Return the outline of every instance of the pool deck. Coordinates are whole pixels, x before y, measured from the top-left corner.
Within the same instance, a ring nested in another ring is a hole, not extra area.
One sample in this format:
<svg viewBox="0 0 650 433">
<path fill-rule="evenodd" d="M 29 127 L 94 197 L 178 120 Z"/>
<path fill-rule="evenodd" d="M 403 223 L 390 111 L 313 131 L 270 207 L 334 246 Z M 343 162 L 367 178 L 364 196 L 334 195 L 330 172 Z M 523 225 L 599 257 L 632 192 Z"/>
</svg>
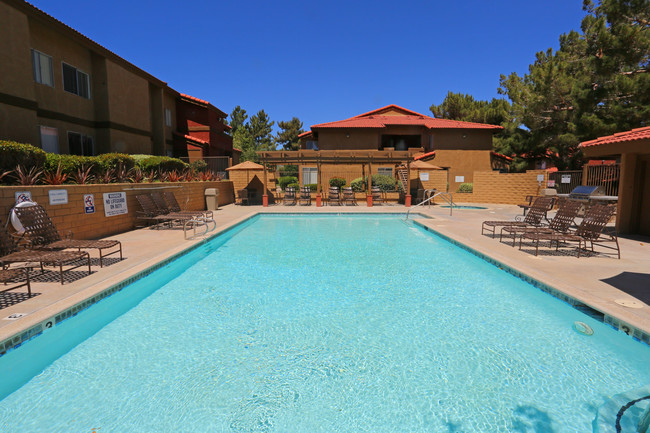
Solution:
<svg viewBox="0 0 650 433">
<path fill-rule="evenodd" d="M 540 255 L 536 257 L 530 247 L 522 251 L 498 240 L 481 234 L 481 223 L 485 220 L 511 220 L 522 211 L 517 206 L 486 204 L 484 210 L 456 209 L 449 216 L 449 210 L 436 206 L 417 207 L 413 211 L 433 218 L 417 220 L 433 230 L 467 246 L 566 294 L 603 313 L 650 334 L 650 238 L 620 238 L 621 260 L 611 255 L 598 254 L 594 256 L 577 258 L 574 250 L 565 249 L 563 254 L 547 248 L 540 248 Z M 204 240 L 184 240 L 182 229 L 140 229 L 109 237 L 122 241 L 125 259 L 101 268 L 93 265 L 92 274 L 65 284 L 36 282 L 32 283 L 32 292 L 38 295 L 0 310 L 0 343 L 31 328 L 117 284 Z M 377 206 L 370 208 L 364 206 L 309 207 L 276 205 L 268 207 L 227 205 L 214 213 L 218 232 L 258 213 L 344 213 L 349 212 L 372 213 L 405 213 L 407 208 L 400 206 Z M 601 280 L 617 276 L 623 272 L 632 273 L 620 277 L 623 291 Z M 9 293 L 27 293 L 25 287 L 0 294 L 5 297 Z M 9 317 L 23 314 L 18 319 Z M 430 276 L 435 279 L 435 269 Z M 91 252 L 91 256 L 96 257 L 96 252 Z M 596 251 L 608 251 L 601 248 Z"/>
</svg>

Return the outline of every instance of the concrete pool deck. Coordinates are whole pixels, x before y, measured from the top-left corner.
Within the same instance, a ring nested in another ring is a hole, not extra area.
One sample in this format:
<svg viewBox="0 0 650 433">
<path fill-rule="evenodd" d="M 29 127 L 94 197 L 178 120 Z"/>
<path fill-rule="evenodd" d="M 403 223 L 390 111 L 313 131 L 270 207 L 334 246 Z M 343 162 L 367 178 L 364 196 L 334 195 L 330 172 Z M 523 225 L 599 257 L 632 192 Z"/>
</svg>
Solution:
<svg viewBox="0 0 650 433">
<path fill-rule="evenodd" d="M 543 283 L 605 314 L 650 334 L 650 238 L 639 239 L 620 238 L 621 260 L 611 255 L 599 255 L 577 258 L 574 250 L 565 249 L 565 253 L 558 254 L 547 248 L 540 248 L 540 255 L 536 257 L 532 248 L 521 250 L 481 234 L 481 223 L 485 220 L 511 220 L 522 212 L 517 206 L 486 204 L 487 209 L 456 209 L 449 216 L 449 210 L 438 206 L 410 208 L 415 212 L 432 218 L 417 220 L 422 224 Z M 66 284 L 37 282 L 32 283 L 32 292 L 38 295 L 0 310 L 0 344 L 46 321 L 54 316 L 159 263 L 203 241 L 203 239 L 185 240 L 181 229 L 140 229 L 109 237 L 123 242 L 124 261 L 113 260 L 110 265 L 103 268 L 94 265 L 92 274 Z M 215 212 L 217 233 L 257 213 L 396 213 L 403 214 L 408 210 L 403 206 L 339 206 L 309 207 L 276 205 L 268 207 L 227 205 Z M 617 276 L 621 282 L 620 289 L 602 280 Z M 27 291 L 25 287 L 10 292 L 0 293 L 0 297 Z M 90 252 L 94 258 L 97 252 Z M 607 251 L 600 248 L 596 251 Z"/>
</svg>

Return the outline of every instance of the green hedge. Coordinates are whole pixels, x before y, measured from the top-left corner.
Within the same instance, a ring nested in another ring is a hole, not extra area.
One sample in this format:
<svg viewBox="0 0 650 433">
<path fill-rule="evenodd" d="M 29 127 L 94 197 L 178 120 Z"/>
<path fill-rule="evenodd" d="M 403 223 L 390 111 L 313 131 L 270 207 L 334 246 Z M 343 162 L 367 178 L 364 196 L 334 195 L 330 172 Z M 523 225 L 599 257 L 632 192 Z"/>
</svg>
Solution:
<svg viewBox="0 0 650 433">
<path fill-rule="evenodd" d="M 346 185 L 346 183 L 347 183 L 345 179 L 338 177 L 334 177 L 329 180 L 329 185 L 333 187 L 338 187 L 339 189 Z"/>
<path fill-rule="evenodd" d="M 175 158 L 160 156 L 150 156 L 147 158 L 134 158 L 138 165 L 145 173 L 149 173 L 151 170 L 158 171 L 173 171 L 175 170 L 179 172 L 187 169 L 189 165 L 179 159 Z"/>
<path fill-rule="evenodd" d="M 120 169 L 128 171 L 135 167 L 135 160 L 131 155 L 118 153 L 107 153 L 105 154 L 101 154 L 95 157 L 98 166 L 104 171 L 108 170 L 112 170 L 116 171 Z"/>
<path fill-rule="evenodd" d="M 44 167 L 46 159 L 47 153 L 41 149 L 27 144 L 4 140 L 0 140 L 0 175 L 7 171 L 13 171 L 19 164 L 28 170 L 33 167 L 40 169 Z"/>
<path fill-rule="evenodd" d="M 309 187 L 311 192 L 316 192 L 317 190 L 317 184 L 309 184 L 305 185 L 305 186 Z"/>
<path fill-rule="evenodd" d="M 191 170 L 195 172 L 204 172 L 207 170 L 208 166 L 207 162 L 203 160 L 196 160 L 189 164 Z"/>
<path fill-rule="evenodd" d="M 57 154 L 47 153 L 46 161 L 44 167 L 48 171 L 55 172 L 60 164 L 61 166 L 62 173 L 72 176 L 76 174 L 82 168 L 86 169 L 92 165 L 95 171 L 97 168 L 97 162 L 95 157 L 89 157 L 73 155 Z"/>
<path fill-rule="evenodd" d="M 473 183 L 461 183 L 459 186 L 457 193 L 472 193 L 473 191 Z"/>
<path fill-rule="evenodd" d="M 298 182 L 298 178 L 294 176 L 283 176 L 278 179 L 278 185 L 284 190 L 288 185 L 293 184 L 297 184 Z"/>
<path fill-rule="evenodd" d="M 403 191 L 403 187 L 401 183 L 391 176 L 376 174 L 372 175 L 372 185 L 380 188 L 380 190 L 386 192 L 399 191 L 399 192 Z M 352 190 L 356 192 L 360 192 L 364 191 L 366 184 L 367 186 L 368 177 L 354 179 L 351 183 Z"/>
</svg>

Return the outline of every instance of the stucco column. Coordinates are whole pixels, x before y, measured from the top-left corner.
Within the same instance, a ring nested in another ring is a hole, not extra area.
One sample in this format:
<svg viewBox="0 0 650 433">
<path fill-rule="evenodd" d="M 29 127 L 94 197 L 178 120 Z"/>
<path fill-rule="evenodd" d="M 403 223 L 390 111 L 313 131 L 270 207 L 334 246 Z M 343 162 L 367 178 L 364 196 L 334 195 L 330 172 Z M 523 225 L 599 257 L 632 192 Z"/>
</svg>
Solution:
<svg viewBox="0 0 650 433">
<path fill-rule="evenodd" d="M 623 153 L 621 156 L 618 199 L 616 221 L 616 228 L 619 233 L 630 233 L 633 229 L 634 222 L 635 200 L 634 193 L 635 179 L 637 175 L 636 171 L 638 159 L 638 154 L 632 153 Z"/>
</svg>

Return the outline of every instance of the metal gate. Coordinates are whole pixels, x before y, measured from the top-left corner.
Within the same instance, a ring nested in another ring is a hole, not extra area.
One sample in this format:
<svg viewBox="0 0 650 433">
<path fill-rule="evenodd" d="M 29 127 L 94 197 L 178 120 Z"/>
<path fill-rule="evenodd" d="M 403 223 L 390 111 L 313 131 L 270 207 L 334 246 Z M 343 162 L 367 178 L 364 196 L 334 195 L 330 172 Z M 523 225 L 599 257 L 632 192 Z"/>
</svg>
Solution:
<svg viewBox="0 0 650 433">
<path fill-rule="evenodd" d="M 582 170 L 574 170 L 570 171 L 560 171 L 554 172 L 549 174 L 549 180 L 555 181 L 555 187 L 558 194 L 568 194 L 577 186 L 582 185 Z"/>
<path fill-rule="evenodd" d="M 602 186 L 605 191 L 605 195 L 610 196 L 618 196 L 618 192 L 620 175 L 620 164 L 609 164 L 605 165 L 587 165 L 587 177 L 585 185 L 590 186 Z"/>
</svg>

